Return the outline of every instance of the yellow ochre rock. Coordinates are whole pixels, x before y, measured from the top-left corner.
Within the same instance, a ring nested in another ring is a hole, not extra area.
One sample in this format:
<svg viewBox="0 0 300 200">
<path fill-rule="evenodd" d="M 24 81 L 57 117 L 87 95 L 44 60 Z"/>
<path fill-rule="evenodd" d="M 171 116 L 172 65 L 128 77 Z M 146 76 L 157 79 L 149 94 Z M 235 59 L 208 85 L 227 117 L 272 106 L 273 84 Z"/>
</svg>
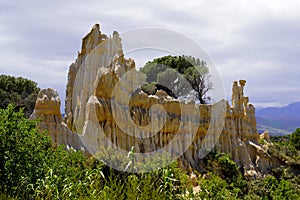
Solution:
<svg viewBox="0 0 300 200">
<path fill-rule="evenodd" d="M 60 100 L 56 91 L 52 89 L 41 90 L 36 103 L 34 112 L 31 117 L 32 119 L 41 118 L 40 129 L 48 131 L 53 141 L 60 144 L 64 144 L 71 148 L 83 150 L 88 154 L 95 154 L 98 146 L 106 146 L 111 143 L 128 152 L 134 146 L 136 153 L 144 153 L 156 151 L 169 145 L 168 150 L 171 155 L 178 155 L 187 168 L 200 169 L 199 162 L 205 154 L 205 150 L 220 151 L 230 154 L 235 162 L 245 169 L 245 173 L 254 176 L 267 173 L 269 168 L 274 165 L 267 155 L 261 153 L 261 147 L 258 142 L 260 138 L 256 126 L 255 109 L 253 105 L 249 104 L 249 98 L 244 96 L 245 80 L 235 81 L 232 88 L 232 107 L 228 102 L 223 100 L 212 105 L 199 105 L 192 101 L 185 101 L 174 99 L 162 91 L 158 90 L 155 95 L 147 95 L 140 89 L 134 61 L 130 59 L 126 59 L 123 54 L 121 39 L 118 33 L 114 32 L 112 36 L 107 36 L 101 33 L 99 25 L 95 25 L 89 34 L 83 38 L 81 51 L 75 61 L 69 68 L 65 107 L 65 119 L 63 119 L 60 110 Z M 269 142 L 269 138 L 264 133 L 263 138 Z"/>
</svg>

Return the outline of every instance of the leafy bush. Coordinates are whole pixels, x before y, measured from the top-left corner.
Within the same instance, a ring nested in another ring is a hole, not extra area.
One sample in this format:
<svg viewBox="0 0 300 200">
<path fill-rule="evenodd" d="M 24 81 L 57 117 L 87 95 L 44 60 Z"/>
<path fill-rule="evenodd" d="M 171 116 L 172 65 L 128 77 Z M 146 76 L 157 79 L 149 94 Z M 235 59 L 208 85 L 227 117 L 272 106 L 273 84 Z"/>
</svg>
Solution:
<svg viewBox="0 0 300 200">
<path fill-rule="evenodd" d="M 61 146 L 53 147 L 51 144 L 51 138 L 44 133 L 39 132 L 37 125 L 38 121 L 32 121 L 24 117 L 22 110 L 18 112 L 14 112 L 13 106 L 9 105 L 7 109 L 0 109 L 0 178 L 1 182 L 0 191 L 17 196 L 21 198 L 30 198 L 34 195 L 43 196 L 41 192 L 37 192 L 38 189 L 42 188 L 41 183 L 44 183 L 44 193 L 50 190 L 52 194 L 61 192 L 67 184 L 73 184 L 84 177 L 85 170 L 85 162 L 86 158 L 81 155 L 81 152 L 67 151 Z"/>
<path fill-rule="evenodd" d="M 14 109 L 10 104 L 7 109 L 0 109 L 0 174 L 1 184 L 0 188 L 2 191 L 15 192 L 19 192 L 18 187 L 22 184 L 32 183 L 38 180 L 43 173 L 43 168 L 44 162 L 42 158 L 46 157 L 47 151 L 45 151 L 51 147 L 51 140 L 44 133 L 40 133 L 36 127 L 37 121 L 31 121 L 25 118 L 22 112 L 22 110 L 18 112 L 14 112 Z"/>
<path fill-rule="evenodd" d="M 228 185 L 225 180 L 215 174 L 211 173 L 206 174 L 206 178 L 202 178 L 199 182 L 200 192 L 194 196 L 201 199 L 227 199 L 238 199 L 237 197 L 238 195 L 236 191 L 237 190 L 234 190 L 228 189 Z"/>
<path fill-rule="evenodd" d="M 269 175 L 265 177 L 266 178 L 256 180 L 249 183 L 249 192 L 245 198 L 246 199 L 295 199 L 299 199 L 300 197 L 299 193 L 300 191 L 299 185 L 292 184 L 292 182 L 288 180 L 281 179 L 277 180 L 274 176 Z"/>
<path fill-rule="evenodd" d="M 291 135 L 290 140 L 291 144 L 293 144 L 297 150 L 300 150 L 300 128 L 297 128 L 295 132 Z"/>
<path fill-rule="evenodd" d="M 295 131 L 295 133 L 291 135 L 287 136 L 281 136 L 271 137 L 271 138 L 273 145 L 269 147 L 268 152 L 272 157 L 277 158 L 283 162 L 284 163 L 288 163 L 298 165 L 300 165 L 300 151 L 296 149 L 296 145 L 291 141 L 292 139 L 293 138 L 297 138 L 297 131 Z M 293 139 L 294 142 L 298 141 L 294 139 Z"/>
<path fill-rule="evenodd" d="M 242 197 L 248 192 L 247 183 L 243 176 L 243 175 L 240 170 L 236 163 L 232 160 L 230 155 L 223 153 L 216 153 L 214 156 L 215 164 L 219 170 L 214 173 L 218 173 L 220 177 L 226 181 L 228 185 L 227 189 L 234 191 L 234 195 L 239 198 Z"/>
<path fill-rule="evenodd" d="M 238 177 L 242 175 L 236 163 L 232 160 L 230 155 L 223 153 L 219 153 L 221 152 L 216 153 L 210 152 L 204 159 L 204 163 L 206 170 L 214 173 L 218 175 L 228 183 L 230 184 L 236 181 L 237 181 Z"/>
</svg>

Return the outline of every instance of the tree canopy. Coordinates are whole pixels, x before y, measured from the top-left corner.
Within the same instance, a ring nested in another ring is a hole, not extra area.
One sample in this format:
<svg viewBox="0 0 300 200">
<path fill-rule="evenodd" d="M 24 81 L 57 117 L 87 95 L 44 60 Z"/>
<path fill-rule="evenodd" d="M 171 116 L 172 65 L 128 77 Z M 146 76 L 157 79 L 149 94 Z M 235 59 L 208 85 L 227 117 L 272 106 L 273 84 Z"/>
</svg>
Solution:
<svg viewBox="0 0 300 200">
<path fill-rule="evenodd" d="M 29 117 L 30 115 L 33 111 L 35 103 L 38 93 L 40 89 L 37 87 L 37 83 L 28 79 L 20 77 L 17 78 L 12 76 L 4 75 L 0 75 L 0 108 L 5 108 L 10 104 L 14 105 L 15 109 L 18 110 L 21 108 L 24 108 L 24 113 L 26 117 Z"/>
<path fill-rule="evenodd" d="M 290 140 L 293 145 L 294 145 L 297 150 L 300 150 L 300 128 L 297 128 L 293 134 L 291 136 Z"/>
<path fill-rule="evenodd" d="M 146 82 L 151 83 L 155 82 L 168 88 L 174 93 L 176 97 L 185 97 L 193 95 L 202 104 L 206 103 L 210 98 L 208 93 L 212 88 L 211 76 L 206 62 L 194 57 L 190 56 L 173 56 L 170 55 L 159 58 L 157 58 L 152 61 L 147 62 L 145 66 L 139 70 L 146 75 Z"/>
</svg>

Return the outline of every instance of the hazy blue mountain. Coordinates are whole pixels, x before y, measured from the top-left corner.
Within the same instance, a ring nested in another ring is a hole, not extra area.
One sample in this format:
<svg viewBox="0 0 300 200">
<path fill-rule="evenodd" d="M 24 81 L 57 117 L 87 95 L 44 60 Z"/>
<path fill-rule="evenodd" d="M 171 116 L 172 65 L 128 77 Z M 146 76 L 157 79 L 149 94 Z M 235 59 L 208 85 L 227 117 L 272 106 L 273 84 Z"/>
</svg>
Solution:
<svg viewBox="0 0 300 200">
<path fill-rule="evenodd" d="M 296 102 L 296 103 L 289 104 L 288 106 L 277 108 L 278 107 L 273 107 L 265 108 L 257 110 L 256 114 L 257 120 L 257 126 L 260 133 L 264 131 L 269 131 L 270 135 L 284 135 L 289 134 L 295 131 L 295 129 L 300 127 L 300 102 Z"/>
<path fill-rule="evenodd" d="M 272 119 L 288 119 L 286 118 L 293 119 L 300 119 L 300 102 L 296 102 L 296 103 L 289 104 L 288 106 L 278 108 L 276 107 L 271 107 L 258 110 L 256 114 L 257 116 L 271 120 Z"/>
</svg>

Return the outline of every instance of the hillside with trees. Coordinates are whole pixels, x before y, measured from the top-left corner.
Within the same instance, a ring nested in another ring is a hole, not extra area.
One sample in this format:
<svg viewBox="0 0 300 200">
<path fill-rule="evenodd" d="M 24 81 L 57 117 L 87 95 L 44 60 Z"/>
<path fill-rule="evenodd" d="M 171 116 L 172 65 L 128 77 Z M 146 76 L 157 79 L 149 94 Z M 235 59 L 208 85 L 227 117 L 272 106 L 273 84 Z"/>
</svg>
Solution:
<svg viewBox="0 0 300 200">
<path fill-rule="evenodd" d="M 19 110 L 20 108 L 24 108 L 24 113 L 26 117 L 29 117 L 33 111 L 35 103 L 38 93 L 40 89 L 38 87 L 36 82 L 20 77 L 16 77 L 5 75 L 0 75 L 0 108 L 5 108 L 10 104 L 14 105 L 14 110 Z"/>
<path fill-rule="evenodd" d="M 295 102 L 283 107 L 270 107 L 259 109 L 258 109 L 256 113 L 257 125 L 259 132 L 269 131 L 270 135 L 276 136 L 281 135 L 288 135 L 292 133 L 297 128 L 299 128 L 300 124 L 300 102 Z"/>
</svg>

